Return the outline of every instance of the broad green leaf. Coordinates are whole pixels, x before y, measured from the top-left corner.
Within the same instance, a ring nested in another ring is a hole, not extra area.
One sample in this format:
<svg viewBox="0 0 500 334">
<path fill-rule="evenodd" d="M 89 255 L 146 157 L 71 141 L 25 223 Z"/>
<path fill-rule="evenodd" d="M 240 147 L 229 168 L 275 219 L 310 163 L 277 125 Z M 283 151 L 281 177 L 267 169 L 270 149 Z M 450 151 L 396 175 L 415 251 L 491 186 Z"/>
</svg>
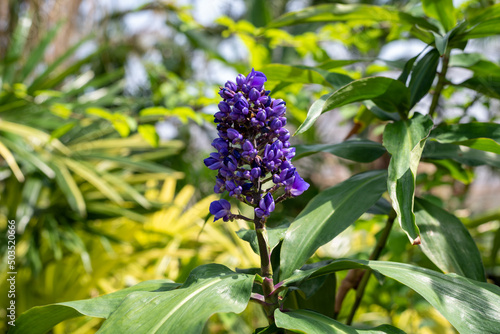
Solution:
<svg viewBox="0 0 500 334">
<path fill-rule="evenodd" d="M 423 199 L 417 198 L 415 204 L 415 213 L 417 225 L 419 226 L 421 239 L 421 249 L 433 263 L 445 273 L 456 273 L 463 276 L 480 281 L 486 281 L 484 269 L 479 251 L 474 241 L 468 231 L 459 219 L 445 210 Z"/>
<path fill-rule="evenodd" d="M 456 25 L 456 20 L 454 12 L 453 1 L 451 0 L 423 0 L 422 3 L 424 11 L 426 15 L 437 20 L 442 24 L 446 32 L 450 30 Z"/>
<path fill-rule="evenodd" d="M 16 320 L 16 325 L 8 331 L 12 334 L 42 334 L 48 332 L 52 327 L 65 320 L 83 315 L 101 318 L 108 318 L 118 307 L 128 294 L 138 291 L 149 291 L 158 293 L 174 289 L 181 285 L 168 280 L 153 280 L 140 283 L 132 287 L 128 288 L 106 295 L 90 299 L 60 303 L 34 307 L 20 315 Z"/>
<path fill-rule="evenodd" d="M 377 22 L 392 22 L 396 24 L 415 25 L 417 24 L 422 27 L 429 30 L 438 31 L 438 28 L 428 22 L 423 18 L 415 17 L 409 14 L 397 11 L 392 8 L 373 5 L 355 4 L 323 4 L 325 5 L 312 6 L 298 11 L 287 13 L 273 21 L 267 28 L 276 28 L 286 26 L 306 23 L 321 22 L 350 21 L 354 21 L 370 23 Z"/>
<path fill-rule="evenodd" d="M 172 333 L 200 333 L 209 317 L 215 313 L 230 312 L 240 313 L 246 308 L 251 294 L 254 276 L 236 273 L 219 264 L 209 264 L 198 267 L 192 271 L 185 283 L 180 288 L 167 292 L 136 292 L 129 294 L 101 327 L 98 333 L 133 333 L 137 334 Z"/>
<path fill-rule="evenodd" d="M 321 314 L 307 310 L 296 310 L 285 312 L 283 312 L 277 309 L 274 314 L 277 327 L 292 330 L 297 333 L 314 334 L 336 333 L 343 334 L 355 334 L 359 333 L 366 334 L 404 334 L 403 331 L 390 325 L 383 325 L 368 329 L 357 329 L 347 325 Z"/>
<path fill-rule="evenodd" d="M 287 223 L 274 227 L 270 227 L 266 228 L 268 240 L 268 244 L 271 252 L 278 245 L 280 241 L 284 239 L 286 231 L 290 225 L 291 224 Z M 243 240 L 248 242 L 256 254 L 259 254 L 259 249 L 256 231 L 254 230 L 241 229 L 235 233 Z"/>
<path fill-rule="evenodd" d="M 400 225 L 407 235 L 412 243 L 418 243 L 419 230 L 415 222 L 415 218 L 413 211 L 416 172 L 425 143 L 426 139 L 431 131 L 433 124 L 430 117 L 416 113 L 411 119 L 399 121 L 388 124 L 385 128 L 383 136 L 383 143 L 389 153 L 392 155 L 388 171 L 388 182 L 387 186 L 393 207 L 397 214 L 397 218 Z"/>
<path fill-rule="evenodd" d="M 55 179 L 60 188 L 69 204 L 72 210 L 76 211 L 81 217 L 86 217 L 86 206 L 85 201 L 79 187 L 78 186 L 69 171 L 64 164 L 55 161 L 51 166 L 55 174 Z"/>
<path fill-rule="evenodd" d="M 457 86 L 469 88 L 487 96 L 495 98 L 500 100 L 500 77 L 493 75 L 474 75 L 473 77 L 466 80 L 459 84 Z"/>
<path fill-rule="evenodd" d="M 284 307 L 294 309 L 306 309 L 317 312 L 328 317 L 334 317 L 335 313 L 335 305 L 336 287 L 337 282 L 335 273 L 330 274 L 315 278 L 304 282 L 296 289 L 289 289 L 285 298 Z"/>
<path fill-rule="evenodd" d="M 473 149 L 468 147 L 451 144 L 443 144 L 433 141 L 428 141 L 421 158 L 432 159 L 451 159 L 469 166 L 477 166 L 486 164 L 500 169 L 500 155 L 490 152 Z"/>
<path fill-rule="evenodd" d="M 281 249 L 281 280 L 289 277 L 295 269 L 300 268 L 314 253 L 320 247 L 333 239 L 353 223 L 377 201 L 386 190 L 386 171 L 371 171 L 358 174 L 341 183 L 322 192 L 313 198 L 295 220 L 287 231 Z"/>
<path fill-rule="evenodd" d="M 382 156 L 386 151 L 382 144 L 372 141 L 364 139 L 357 140 L 350 140 L 335 144 L 296 145 L 296 154 L 295 159 L 297 159 L 320 152 L 327 152 L 345 159 L 361 162 L 371 162 Z"/>
<path fill-rule="evenodd" d="M 460 35 L 461 40 L 467 40 L 471 39 L 488 37 L 493 36 L 500 34 L 500 16 L 492 19 L 480 22 L 476 24 L 466 32 Z"/>
<path fill-rule="evenodd" d="M 311 127 L 321 114 L 332 109 L 356 102 L 371 100 L 378 106 L 386 111 L 407 113 L 410 102 L 410 93 L 407 87 L 400 81 L 384 77 L 370 77 L 354 81 L 339 89 L 330 95 L 324 95 L 312 105 L 308 112 L 306 119 L 297 130 L 296 134 L 302 133 Z"/>
<path fill-rule="evenodd" d="M 333 261 L 328 265 L 304 271 L 297 271 L 287 281 L 295 282 L 324 275 L 341 270 L 360 268 L 369 268 L 377 271 L 381 274 L 394 279 L 414 290 L 423 297 L 447 319 L 460 333 L 496 333 L 500 325 L 500 288 L 492 284 L 477 281 L 454 274 L 444 274 L 431 270 L 412 265 L 394 262 L 378 261 L 350 260 L 341 259 Z M 287 282 L 283 283 L 287 287 Z"/>
<path fill-rule="evenodd" d="M 152 125 L 147 124 L 143 125 L 139 125 L 138 127 L 138 131 L 141 136 L 149 143 L 150 143 L 152 147 L 158 147 L 159 139 L 159 137 L 156 131 L 156 128 Z"/>
<path fill-rule="evenodd" d="M 429 137 L 443 144 L 454 144 L 466 146 L 476 149 L 500 154 L 500 124 L 492 123 L 483 123 L 475 122 L 473 123 L 468 123 L 447 125 L 445 124 L 439 126 L 432 131 Z"/>
<path fill-rule="evenodd" d="M 439 53 L 436 49 L 432 49 L 421 58 L 413 68 L 409 86 L 411 96 L 410 101 L 410 108 L 420 101 L 428 92 L 431 87 L 437 72 L 437 68 L 439 61 L 440 57 Z"/>
</svg>

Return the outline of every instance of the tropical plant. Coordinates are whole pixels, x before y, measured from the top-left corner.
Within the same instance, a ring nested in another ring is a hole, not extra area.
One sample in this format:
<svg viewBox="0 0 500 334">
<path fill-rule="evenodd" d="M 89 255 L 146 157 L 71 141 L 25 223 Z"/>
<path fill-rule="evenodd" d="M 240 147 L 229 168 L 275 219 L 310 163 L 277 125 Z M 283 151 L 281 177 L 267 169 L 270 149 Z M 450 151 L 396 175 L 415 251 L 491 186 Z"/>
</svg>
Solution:
<svg viewBox="0 0 500 334">
<path fill-rule="evenodd" d="M 498 218 L 499 214 L 461 220 L 431 191 L 442 185 L 472 182 L 474 166 L 485 165 L 498 169 L 500 160 L 500 125 L 494 122 L 476 122 L 465 112 L 457 119 L 448 119 L 443 109 L 443 98 L 469 89 L 477 92 L 478 100 L 490 102 L 498 100 L 500 66 L 478 55 L 463 51 L 470 39 L 498 35 L 500 5 L 476 9 L 473 5 L 459 12 L 450 1 L 426 1 L 422 2 L 423 13 L 402 11 L 391 7 L 330 4 L 311 7 L 287 14 L 254 31 L 245 39 L 253 52 L 265 51 L 265 47 L 251 41 L 255 38 L 267 38 L 291 25 L 328 22 L 347 22 L 361 29 L 371 25 L 389 26 L 394 34 L 409 33 L 427 44 L 421 53 L 405 62 L 396 79 L 385 76 L 350 77 L 348 71 L 335 70 L 357 61 L 317 58 L 324 63 L 317 66 L 265 64 L 221 88 L 220 95 L 223 99 L 215 116 L 220 136 L 212 145 L 219 151 L 204 161 L 210 169 L 219 170 L 215 192 L 228 191 L 230 196 L 245 204 L 237 214 L 225 198 L 211 203 L 210 210 L 217 220 L 247 222 L 250 228 L 237 232 L 260 256 L 260 268 L 231 269 L 221 264 L 207 264 L 194 268 L 181 284 L 166 280 L 147 281 L 117 292 L 91 299 L 59 303 L 30 309 L 18 318 L 11 333 L 44 333 L 63 320 L 82 315 L 106 319 L 99 331 L 103 333 L 127 332 L 142 333 L 201 333 L 206 322 L 214 313 L 243 312 L 250 302 L 262 306 L 268 326 L 255 329 L 254 333 L 361 333 L 365 332 L 402 333 L 391 315 L 388 321 L 371 321 L 366 315 L 372 310 L 403 308 L 411 300 L 426 301 L 460 333 L 495 333 L 500 323 L 500 289 L 496 284 L 499 237 L 494 238 L 490 258 L 483 260 L 471 233 L 481 237 L 478 227 Z M 333 144 L 300 145 L 296 147 L 297 158 L 320 152 L 326 152 L 360 163 L 378 162 L 379 169 L 360 167 L 364 171 L 316 194 L 291 223 L 272 220 L 283 200 L 301 194 L 307 187 L 290 162 L 293 152 L 288 146 L 288 131 L 283 131 L 285 107 L 278 97 L 280 90 L 292 84 L 319 84 L 331 90 L 313 103 L 295 134 L 301 134 L 314 127 L 321 114 L 359 102 L 358 112 L 351 116 L 355 124 L 349 135 L 360 137 Z M 334 257 L 324 247 L 341 236 L 345 230 L 367 229 L 372 235 L 373 249 L 367 253 L 365 248 L 351 258 Z M 468 68 L 473 74 L 471 78 L 456 84 L 449 80 L 447 74 L 450 67 Z M 434 173 L 418 174 L 418 166 L 433 166 Z M 382 134 L 381 143 L 369 139 L 377 131 Z M 427 107 L 419 102 L 430 93 L 432 99 Z M 269 79 L 272 96 L 262 85 Z M 438 322 L 433 328 L 452 329 Z"/>
</svg>

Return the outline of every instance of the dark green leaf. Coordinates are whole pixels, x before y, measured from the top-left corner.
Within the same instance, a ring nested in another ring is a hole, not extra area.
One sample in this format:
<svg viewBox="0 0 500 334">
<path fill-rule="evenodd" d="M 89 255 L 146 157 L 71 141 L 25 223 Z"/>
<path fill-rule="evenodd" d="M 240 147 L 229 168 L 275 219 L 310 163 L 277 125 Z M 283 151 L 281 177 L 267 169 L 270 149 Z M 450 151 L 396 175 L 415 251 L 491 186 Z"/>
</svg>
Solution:
<svg viewBox="0 0 500 334">
<path fill-rule="evenodd" d="M 474 75 L 473 77 L 466 80 L 459 84 L 457 86 L 469 88 L 487 96 L 495 98 L 500 100 L 500 77 L 493 75 Z"/>
<path fill-rule="evenodd" d="M 384 333 L 391 334 L 404 334 L 403 331 L 395 327 L 388 325 L 384 325 L 368 329 L 361 330 L 344 324 L 338 321 L 332 319 L 324 315 L 308 310 L 297 310 L 286 312 L 281 312 L 279 309 L 274 312 L 277 327 L 292 330 L 299 333 L 313 334 L 336 333 L 355 334 L 359 333 L 366 334 L 380 334 Z"/>
<path fill-rule="evenodd" d="M 500 168 L 500 155 L 492 153 L 452 144 L 443 144 L 432 141 L 428 141 L 421 158 L 434 159 L 451 159 L 470 166 L 477 166 L 486 164 L 495 167 Z"/>
<path fill-rule="evenodd" d="M 285 308 L 300 309 L 306 309 L 314 311 L 329 317 L 334 317 L 335 310 L 336 282 L 336 277 L 335 273 L 331 273 L 331 274 L 319 277 L 303 282 L 298 289 L 290 289 L 287 294 L 284 305 Z"/>
<path fill-rule="evenodd" d="M 431 87 L 437 72 L 437 68 L 439 61 L 440 57 L 439 53 L 436 49 L 432 49 L 419 60 L 412 71 L 409 87 L 411 96 L 410 101 L 410 108 L 420 101 L 428 92 Z"/>
<path fill-rule="evenodd" d="M 429 137 L 443 144 L 454 144 L 466 146 L 476 149 L 500 154 L 500 124 L 492 123 L 483 123 L 475 122 L 473 123 L 468 123 L 447 125 L 443 124 L 435 128 L 431 133 Z"/>
<path fill-rule="evenodd" d="M 371 171 L 364 173 L 358 174 L 343 182 L 322 192 L 312 199 L 291 225 L 287 232 L 282 246 L 281 257 L 281 280 L 289 277 L 295 269 L 300 268 L 319 247 L 329 242 L 353 223 L 377 201 L 386 189 L 386 171 Z"/>
<path fill-rule="evenodd" d="M 433 124 L 430 117 L 416 113 L 411 119 L 387 124 L 383 136 L 383 143 L 387 150 L 392 156 L 389 166 L 388 177 L 388 189 L 392 202 L 393 207 L 397 214 L 397 218 L 400 225 L 407 235 L 412 243 L 415 243 L 419 233 L 413 212 L 413 207 L 415 188 L 415 181 L 416 173 L 420 158 L 427 138 L 432 128 Z"/>
<path fill-rule="evenodd" d="M 16 320 L 16 326 L 12 327 L 9 332 L 13 334 L 19 333 L 24 334 L 42 334 L 48 332 L 52 327 L 65 320 L 76 317 L 85 315 L 94 317 L 107 318 L 113 313 L 127 296 L 132 293 L 138 291 L 148 291 L 157 293 L 174 289 L 181 285 L 168 280 L 154 280 L 140 283 L 132 287 L 128 288 L 106 295 L 90 299 L 84 300 L 60 303 L 43 306 L 34 307 L 20 315 Z"/>
<path fill-rule="evenodd" d="M 335 144 L 296 145 L 296 154 L 295 159 L 299 159 L 306 156 L 320 152 L 327 152 L 345 159 L 361 162 L 371 162 L 377 159 L 385 153 L 386 151 L 382 144 L 372 141 L 364 139 L 360 139 L 356 140 L 350 140 Z"/>
<path fill-rule="evenodd" d="M 433 263 L 445 273 L 456 273 L 463 276 L 480 281 L 486 281 L 484 269 L 479 251 L 474 241 L 468 231 L 459 219 L 445 210 L 423 199 L 417 198 L 415 204 L 415 213 L 417 225 L 419 226 L 421 239 L 421 249 Z"/>
<path fill-rule="evenodd" d="M 209 264 L 198 267 L 192 271 L 185 283 L 178 289 L 167 292 L 135 292 L 127 296 L 120 305 L 103 324 L 99 331 L 101 333 L 133 333 L 137 334 L 172 333 L 200 333 L 209 317 L 215 313 L 230 312 L 240 313 L 246 308 L 251 294 L 254 276 L 236 273 L 219 264 Z"/>
<path fill-rule="evenodd" d="M 384 77 L 370 77 L 368 78 L 360 79 L 352 82 L 334 92 L 330 96 L 324 95 L 312 105 L 308 112 L 306 119 L 297 130 L 295 134 L 300 134 L 310 128 L 321 114 L 332 109 L 356 102 L 367 100 L 371 100 L 378 106 L 386 111 L 393 112 L 399 111 L 404 113 L 408 112 L 410 100 L 410 93 L 407 87 L 400 81 Z"/>
</svg>

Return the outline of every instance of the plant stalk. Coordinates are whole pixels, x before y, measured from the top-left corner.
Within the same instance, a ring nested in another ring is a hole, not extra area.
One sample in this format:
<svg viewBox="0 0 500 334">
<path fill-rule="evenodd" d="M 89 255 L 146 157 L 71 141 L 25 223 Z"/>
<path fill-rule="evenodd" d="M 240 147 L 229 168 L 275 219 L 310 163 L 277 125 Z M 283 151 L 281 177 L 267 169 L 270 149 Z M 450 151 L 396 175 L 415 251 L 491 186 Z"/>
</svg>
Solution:
<svg viewBox="0 0 500 334">
<path fill-rule="evenodd" d="M 258 241 L 261 264 L 261 275 L 263 279 L 262 287 L 266 305 L 263 305 L 270 325 L 274 323 L 274 312 L 278 307 L 277 299 L 276 295 L 271 293 L 274 291 L 273 274 L 271 259 L 270 249 L 264 220 L 256 216 L 255 215 L 254 222 Z"/>
<path fill-rule="evenodd" d="M 443 56 L 442 67 L 440 72 L 438 75 L 438 82 L 435 89 L 432 100 L 431 105 L 429 109 L 429 115 L 433 118 L 435 115 L 441 93 L 446 83 L 446 77 L 450 56 L 451 49 L 447 48 Z"/>
<path fill-rule="evenodd" d="M 394 210 L 392 210 L 388 218 L 385 226 L 383 231 L 368 260 L 377 260 L 380 256 L 386 244 L 395 219 L 396 218 L 396 214 Z M 363 275 L 359 284 L 356 290 L 356 294 L 355 301 L 348 318 L 346 324 L 351 325 L 355 314 L 360 304 L 362 299 L 368 282 L 371 274 L 373 270 L 366 270 Z"/>
</svg>

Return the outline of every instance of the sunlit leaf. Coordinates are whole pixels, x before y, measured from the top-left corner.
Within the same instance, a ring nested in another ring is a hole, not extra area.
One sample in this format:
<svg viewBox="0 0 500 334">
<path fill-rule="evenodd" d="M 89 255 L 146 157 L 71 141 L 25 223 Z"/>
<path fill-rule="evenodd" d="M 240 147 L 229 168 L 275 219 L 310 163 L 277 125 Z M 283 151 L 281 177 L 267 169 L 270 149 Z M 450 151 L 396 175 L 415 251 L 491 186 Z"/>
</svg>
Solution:
<svg viewBox="0 0 500 334">
<path fill-rule="evenodd" d="M 245 309 L 250 298 L 254 276 L 236 273 L 221 265 L 215 264 L 210 264 L 198 267 L 192 271 L 186 282 L 178 289 L 166 292 L 135 292 L 127 296 L 119 306 L 104 323 L 100 329 L 101 333 L 131 332 L 139 334 L 168 333 L 200 333 L 209 317 L 214 313 L 231 312 L 240 313 Z"/>
<path fill-rule="evenodd" d="M 35 307 L 20 315 L 16 320 L 16 326 L 12 327 L 9 332 L 13 334 L 19 333 L 26 334 L 43 334 L 59 323 L 65 320 L 84 315 L 102 318 L 108 318 L 118 307 L 127 296 L 132 293 L 138 291 L 149 291 L 158 293 L 175 289 L 181 285 L 168 280 L 155 280 L 140 283 L 132 287 L 128 288 L 106 295 L 90 299 L 77 301 L 67 302 Z"/>
<path fill-rule="evenodd" d="M 339 89 L 330 95 L 324 95 L 311 106 L 306 119 L 297 130 L 296 134 L 302 133 L 311 127 L 321 114 L 332 109 L 346 105 L 355 102 L 360 102 L 366 100 L 372 100 L 376 105 L 385 110 L 391 112 L 400 112 L 404 113 L 408 111 L 410 100 L 410 92 L 402 82 L 394 79 L 383 77 L 371 77 L 362 79 L 356 80 Z"/>
<path fill-rule="evenodd" d="M 413 212 L 413 208 L 415 189 L 415 181 L 417 169 L 426 140 L 432 128 L 433 123 L 429 116 L 424 116 L 416 112 L 412 119 L 390 123 L 385 128 L 383 136 L 383 143 L 392 157 L 389 165 L 387 186 L 394 210 L 396 211 L 399 224 L 406 233 L 413 244 L 419 236 L 419 230 L 415 222 L 415 217 Z"/>
<path fill-rule="evenodd" d="M 300 268 L 314 253 L 320 247 L 333 239 L 353 223 L 377 201 L 386 190 L 386 171 L 371 171 L 355 175 L 343 182 L 322 192 L 312 199 L 292 223 L 285 236 L 281 250 L 280 278 L 284 279 L 290 276 L 294 270 Z"/>
<path fill-rule="evenodd" d="M 434 205 L 426 200 L 417 198 L 415 202 L 415 210 L 416 222 L 420 230 L 420 234 L 422 243 L 420 247 L 433 263 L 445 273 L 456 273 L 460 275 L 480 281 L 486 281 L 484 269 L 479 251 L 474 241 L 468 231 L 459 219 L 445 210 Z"/>
</svg>

